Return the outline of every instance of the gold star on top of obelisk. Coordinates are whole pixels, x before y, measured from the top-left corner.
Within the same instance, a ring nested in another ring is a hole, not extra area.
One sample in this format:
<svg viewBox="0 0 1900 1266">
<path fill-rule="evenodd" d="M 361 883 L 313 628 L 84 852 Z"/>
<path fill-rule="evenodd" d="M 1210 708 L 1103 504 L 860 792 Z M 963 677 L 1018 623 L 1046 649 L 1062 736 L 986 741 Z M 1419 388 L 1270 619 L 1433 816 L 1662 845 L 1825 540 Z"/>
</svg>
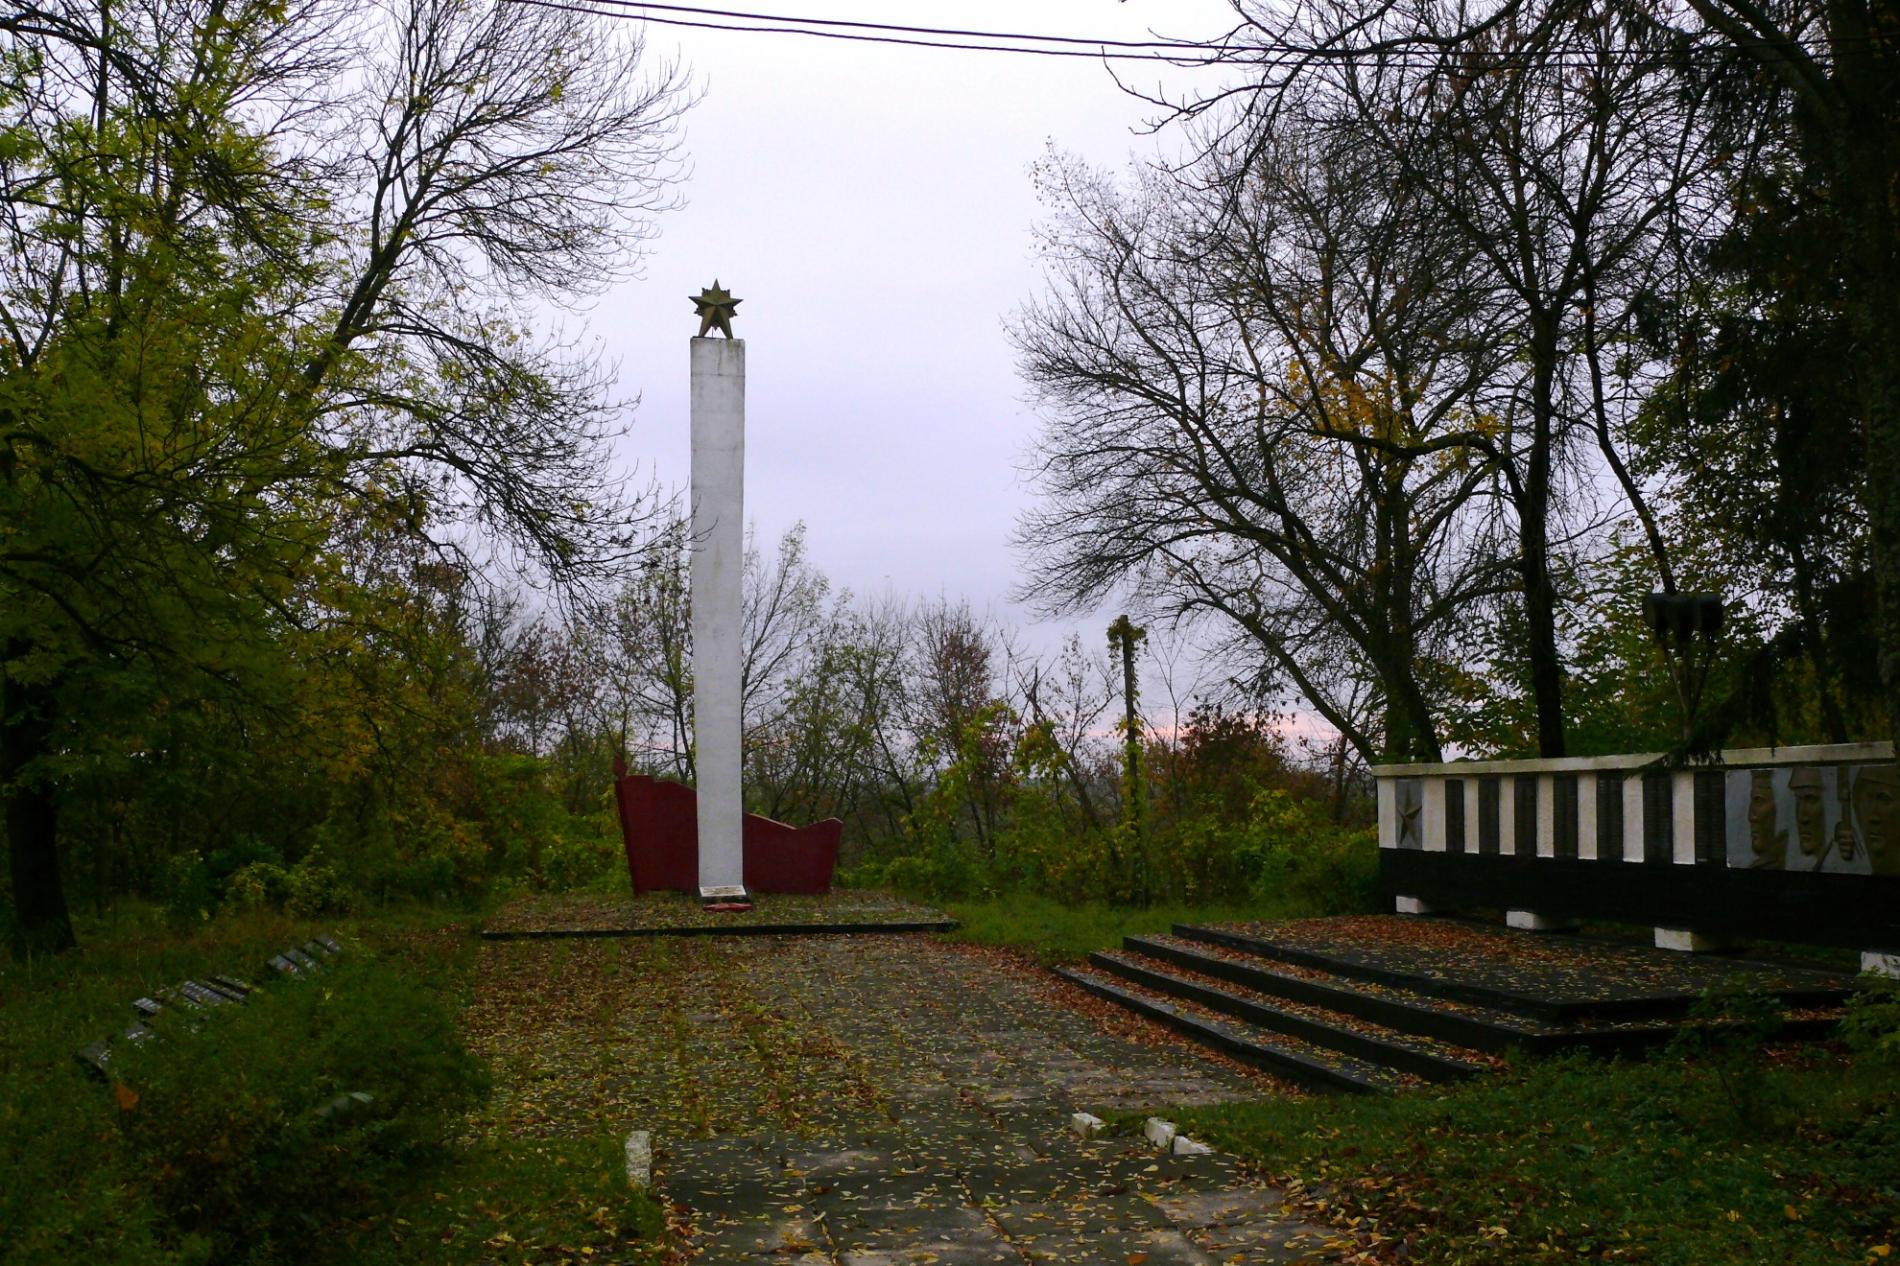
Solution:
<svg viewBox="0 0 1900 1266">
<path fill-rule="evenodd" d="M 705 337 L 715 328 L 729 339 L 733 338 L 731 321 L 741 300 L 732 297 L 716 279 L 712 286 L 703 290 L 699 295 L 688 297 L 695 304 L 696 314 L 701 320 L 698 337 Z"/>
</svg>

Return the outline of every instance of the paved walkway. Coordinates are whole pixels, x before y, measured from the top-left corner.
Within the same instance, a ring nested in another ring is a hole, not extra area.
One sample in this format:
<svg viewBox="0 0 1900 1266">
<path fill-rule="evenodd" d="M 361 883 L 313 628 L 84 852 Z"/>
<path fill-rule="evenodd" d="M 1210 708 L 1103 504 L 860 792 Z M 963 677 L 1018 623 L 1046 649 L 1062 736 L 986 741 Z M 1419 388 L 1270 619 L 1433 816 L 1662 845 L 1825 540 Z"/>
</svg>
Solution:
<svg viewBox="0 0 1900 1266">
<path fill-rule="evenodd" d="M 1030 974 L 919 937 L 823 938 L 722 942 L 726 979 L 742 980 L 764 1014 L 791 1032 L 822 1035 L 821 1045 L 854 1067 L 837 1081 L 861 1092 L 815 1099 L 797 1129 L 736 1130 L 700 1138 L 658 1138 L 661 1183 L 668 1197 L 691 1210 L 699 1261 L 737 1263 L 783 1261 L 840 1266 L 1037 1262 L 1161 1266 L 1182 1263 L 1275 1263 L 1320 1260 L 1321 1231 L 1281 1216 L 1277 1193 L 1246 1180 L 1225 1157 L 1166 1157 L 1135 1138 L 1079 1140 L 1066 1128 L 1071 1112 L 1145 1109 L 1247 1098 L 1261 1093 L 1258 1083 L 1170 1045 L 1144 1045 L 1113 1034 L 1088 1014 L 1051 1004 L 1052 988 Z"/>
</svg>

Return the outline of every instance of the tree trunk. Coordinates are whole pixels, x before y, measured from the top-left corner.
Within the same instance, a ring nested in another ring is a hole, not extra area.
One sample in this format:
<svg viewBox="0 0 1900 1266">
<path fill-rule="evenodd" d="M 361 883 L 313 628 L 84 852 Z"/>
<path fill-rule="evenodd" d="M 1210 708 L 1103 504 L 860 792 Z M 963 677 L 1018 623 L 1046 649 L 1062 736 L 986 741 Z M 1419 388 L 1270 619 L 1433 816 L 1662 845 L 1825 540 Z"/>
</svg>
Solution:
<svg viewBox="0 0 1900 1266">
<path fill-rule="evenodd" d="M 1896 409 L 1894 394 L 1900 387 L 1900 369 L 1891 358 L 1900 357 L 1900 340 L 1893 325 L 1882 327 L 1876 316 L 1874 320 L 1853 322 L 1863 348 L 1856 358 L 1868 453 L 1867 497 L 1877 604 L 1880 679 L 1884 692 L 1890 735 L 1900 736 L 1900 409 Z M 1873 309 L 1877 303 L 1870 297 L 1865 306 Z"/>
<path fill-rule="evenodd" d="M 1523 498 L 1519 508 L 1519 532 L 1531 694 L 1536 708 L 1538 754 L 1545 759 L 1565 756 L 1565 730 L 1562 691 L 1563 669 L 1556 637 L 1556 599 L 1550 572 L 1549 528 L 1555 349 L 1536 345 L 1533 352 L 1536 361 L 1533 408 L 1534 435 L 1526 471 Z"/>
<path fill-rule="evenodd" d="M 1815 674 L 1816 691 L 1827 742 L 1845 744 L 1848 740 L 1847 726 L 1834 690 L 1833 675 L 1827 651 L 1823 624 L 1816 604 L 1812 571 L 1805 551 L 1797 541 L 1789 551 L 1795 586 L 1794 595 L 1796 612 L 1807 657 Z"/>
<path fill-rule="evenodd" d="M 1900 400 L 1900 223 L 1894 184 L 1900 162 L 1890 130 L 1892 120 L 1890 58 L 1876 56 L 1871 40 L 1843 56 L 1836 76 L 1855 117 L 1852 124 L 1836 130 L 1834 162 L 1844 233 L 1844 305 L 1855 348 L 1853 360 L 1867 448 L 1867 504 L 1877 605 L 1880 675 L 1891 737 L 1900 738 Z"/>
<path fill-rule="evenodd" d="M 0 797 L 3 801 L 15 917 L 12 950 L 15 958 L 62 952 L 76 947 L 62 883 L 58 845 L 58 792 L 49 777 L 31 772 L 29 767 L 49 753 L 53 731 L 55 689 L 50 684 L 24 684 L 0 672 Z M 5 662 L 18 662 L 27 648 L 18 641 L 7 644 Z"/>
</svg>

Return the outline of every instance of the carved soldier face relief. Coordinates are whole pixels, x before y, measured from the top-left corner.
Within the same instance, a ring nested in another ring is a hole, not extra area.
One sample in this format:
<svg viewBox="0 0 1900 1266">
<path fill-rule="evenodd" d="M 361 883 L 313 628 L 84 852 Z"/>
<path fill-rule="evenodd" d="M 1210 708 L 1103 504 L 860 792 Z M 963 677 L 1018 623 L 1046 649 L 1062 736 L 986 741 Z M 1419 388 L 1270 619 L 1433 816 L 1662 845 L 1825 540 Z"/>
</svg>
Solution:
<svg viewBox="0 0 1900 1266">
<path fill-rule="evenodd" d="M 1786 853 L 1782 837 L 1775 831 L 1776 809 L 1772 771 L 1756 770 L 1751 775 L 1748 809 L 1749 835 L 1752 851 L 1750 868 L 1784 870 Z"/>
<path fill-rule="evenodd" d="M 1900 841 L 1895 838 L 1900 821 L 1896 811 L 1900 808 L 1900 772 L 1894 765 L 1874 765 L 1861 768 L 1852 786 L 1851 814 L 1861 846 L 1865 849 L 1874 874 L 1900 876 Z"/>
<path fill-rule="evenodd" d="M 1825 812 L 1820 771 L 1816 766 L 1799 766 L 1791 771 L 1788 787 L 1795 805 L 1791 824 L 1799 854 L 1811 861 L 1817 861 L 1826 841 L 1823 832 Z"/>
</svg>

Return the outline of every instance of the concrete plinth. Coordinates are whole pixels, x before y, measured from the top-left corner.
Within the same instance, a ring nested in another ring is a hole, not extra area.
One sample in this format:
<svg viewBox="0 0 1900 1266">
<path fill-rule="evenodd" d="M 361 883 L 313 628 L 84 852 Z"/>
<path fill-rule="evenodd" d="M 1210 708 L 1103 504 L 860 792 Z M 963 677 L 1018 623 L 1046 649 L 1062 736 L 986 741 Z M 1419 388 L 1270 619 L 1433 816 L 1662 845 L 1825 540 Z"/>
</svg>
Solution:
<svg viewBox="0 0 1900 1266">
<path fill-rule="evenodd" d="M 1863 951 L 1860 956 L 1860 966 L 1862 972 L 1886 977 L 1892 979 L 1900 979 L 1900 951 Z"/>
<path fill-rule="evenodd" d="M 1527 910 L 1507 910 L 1506 915 L 1507 926 L 1520 930 L 1544 932 L 1571 931 L 1578 929 L 1578 919 L 1561 916 L 1549 916 Z"/>
<path fill-rule="evenodd" d="M 729 895 L 743 888 L 743 808 L 741 782 L 741 701 L 745 352 L 743 340 L 696 338 L 691 340 L 691 439 L 692 549 L 690 570 L 699 882 L 703 894 Z"/>
<path fill-rule="evenodd" d="M 1419 898 L 1407 896 L 1398 896 L 1395 900 L 1396 912 L 1401 914 L 1428 915 L 1440 912 L 1440 908 L 1429 903 Z"/>
<path fill-rule="evenodd" d="M 1657 948 L 1696 953 L 1718 952 L 1735 948 L 1734 939 L 1701 933 L 1688 929 L 1676 929 L 1656 927 L 1654 931 L 1654 943 Z"/>
</svg>

